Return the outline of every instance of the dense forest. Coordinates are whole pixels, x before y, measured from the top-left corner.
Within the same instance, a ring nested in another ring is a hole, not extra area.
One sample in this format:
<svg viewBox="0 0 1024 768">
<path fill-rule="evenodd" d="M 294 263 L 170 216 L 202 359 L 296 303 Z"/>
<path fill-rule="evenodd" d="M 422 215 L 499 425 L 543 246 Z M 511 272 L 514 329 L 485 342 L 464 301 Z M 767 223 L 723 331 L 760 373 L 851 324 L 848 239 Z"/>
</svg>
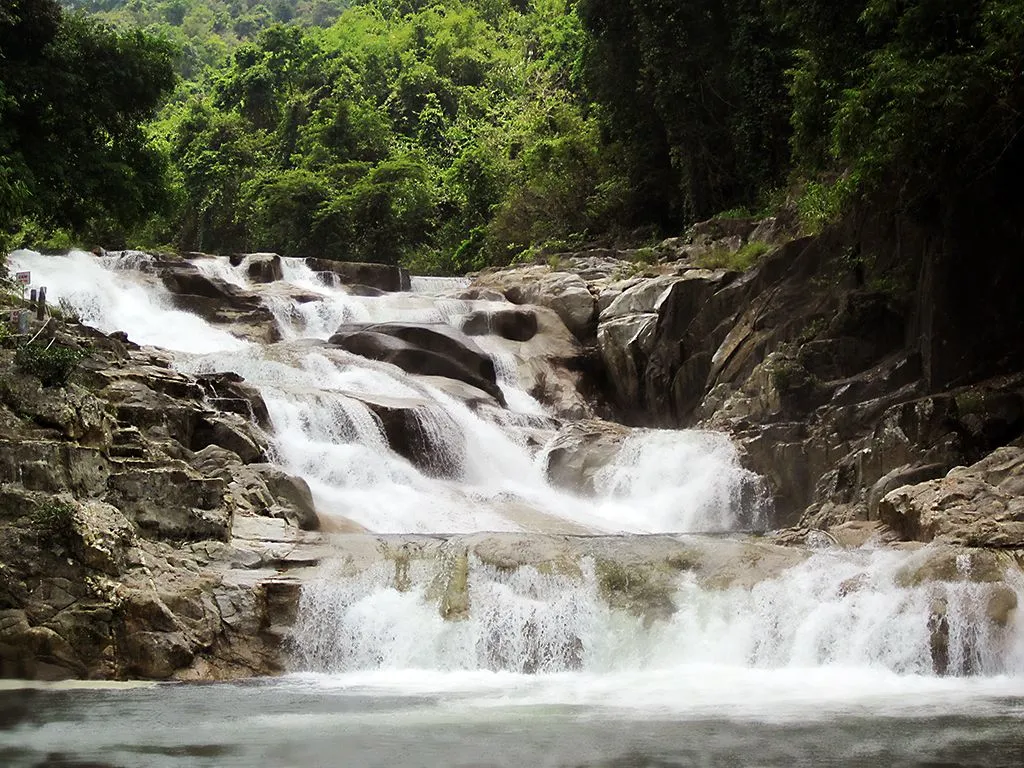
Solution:
<svg viewBox="0 0 1024 768">
<path fill-rule="evenodd" d="M 8 0 L 0 10 L 0 228 L 7 246 L 80 242 L 214 251 L 273 250 L 292 255 L 405 263 L 421 271 L 458 272 L 587 242 L 640 241 L 679 231 L 707 216 L 791 206 L 808 230 L 818 229 L 865 201 L 932 218 L 1024 166 L 1024 0 L 675 0 L 64 0 Z"/>
</svg>

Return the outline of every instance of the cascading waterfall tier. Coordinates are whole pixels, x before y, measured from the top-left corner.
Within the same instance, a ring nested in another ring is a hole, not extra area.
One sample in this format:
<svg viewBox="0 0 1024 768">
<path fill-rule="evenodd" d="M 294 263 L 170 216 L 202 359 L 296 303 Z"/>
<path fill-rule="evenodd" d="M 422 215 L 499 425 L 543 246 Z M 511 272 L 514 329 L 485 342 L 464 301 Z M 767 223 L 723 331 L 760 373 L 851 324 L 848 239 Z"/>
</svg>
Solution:
<svg viewBox="0 0 1024 768">
<path fill-rule="evenodd" d="M 11 254 L 12 268 L 31 270 L 35 284 L 47 284 L 50 297 L 68 302 L 84 321 L 106 332 L 125 331 L 134 342 L 175 351 L 177 368 L 193 374 L 234 371 L 260 390 L 273 422 L 273 456 L 283 469 L 308 481 L 322 517 L 341 519 L 383 533 L 501 531 L 527 530 L 601 533 L 721 530 L 762 525 L 764 500 L 751 493 L 753 475 L 743 469 L 729 440 L 702 432 L 638 431 L 602 478 L 600 495 L 585 500 L 548 484 L 537 437 L 551 434 L 552 423 L 543 406 L 517 385 L 514 360 L 497 337 L 481 337 L 482 347 L 493 355 L 508 408 L 474 408 L 445 391 L 430 377 L 411 376 L 395 366 L 366 359 L 323 343 L 342 325 L 354 323 L 445 323 L 456 327 L 472 307 L 491 306 L 494 302 L 472 302 L 443 295 L 466 285 L 462 280 L 416 278 L 411 293 L 357 296 L 325 280 L 301 259 L 281 260 L 282 280 L 253 284 L 244 260 L 234 266 L 225 258 L 199 258 L 191 262 L 201 275 L 256 294 L 276 323 L 281 342 L 268 345 L 236 338 L 226 329 L 175 308 L 174 297 L 154 275 L 153 258 L 136 252 L 102 257 L 80 252 L 45 257 L 26 250 Z M 395 445 L 395 422 L 399 422 L 405 445 Z"/>
<path fill-rule="evenodd" d="M 634 673 L 702 666 L 792 671 L 822 667 L 874 668 L 905 675 L 1024 675 L 1024 628 L 1018 615 L 993 619 L 993 606 L 1007 599 L 1024 600 L 1024 579 L 996 586 L 969 580 L 970 556 L 964 554 L 960 580 L 918 584 L 906 583 L 908 567 L 929 558 L 928 550 L 911 555 L 887 549 L 857 552 L 821 552 L 753 583 L 715 584 L 721 578 L 695 567 L 658 584 L 656 573 L 635 563 L 635 552 L 564 559 L 544 566 L 497 567 L 469 554 L 440 553 L 432 559 L 383 561 L 354 575 L 336 567 L 303 591 L 294 635 L 298 668 L 336 673 L 370 670 L 484 670 L 526 673 L 543 672 Z"/>
<path fill-rule="evenodd" d="M 732 543 L 732 549 L 676 553 L 641 568 L 659 542 L 636 536 L 607 540 L 609 546 L 529 561 L 478 556 L 469 544 L 435 551 L 435 556 L 381 554 L 357 567 L 340 552 L 303 591 L 293 638 L 297 669 L 346 675 L 433 672 L 531 673 L 562 680 L 556 700 L 564 700 L 567 673 L 592 681 L 572 694 L 600 704 L 605 677 L 646 675 L 648 698 L 711 700 L 716 686 L 761 686 L 800 696 L 805 684 L 863 686 L 865 681 L 903 691 L 891 678 L 969 675 L 1018 681 L 1024 674 L 1024 637 L 1019 570 L 1001 582 L 973 577 L 969 555 L 950 578 L 915 580 L 905 574 L 925 552 L 872 550 L 780 556 L 782 564 L 760 574 L 767 553 L 752 544 Z M 555 425 L 543 406 L 517 384 L 514 360 L 496 337 L 483 337 L 479 346 L 492 355 L 508 408 L 470 405 L 429 376 L 413 376 L 388 363 L 369 360 L 326 343 L 340 325 L 355 323 L 443 323 L 458 327 L 463 314 L 489 304 L 445 296 L 465 284 L 416 278 L 409 293 L 359 297 L 312 271 L 302 259 L 282 259 L 283 279 L 263 285 L 251 282 L 245 264 L 210 258 L 193 261 L 200 274 L 256 295 L 277 328 L 278 343 L 260 344 L 177 308 L 151 257 L 136 252 L 100 258 L 79 251 L 55 257 L 19 250 L 9 260 L 100 331 L 125 331 L 134 342 L 173 351 L 178 369 L 196 373 L 234 371 L 260 390 L 272 422 L 273 458 L 282 469 L 307 480 L 323 520 L 337 518 L 383 535 L 526 531 L 547 542 L 599 535 L 732 531 L 765 526 L 765 503 L 758 478 L 742 468 L 736 449 L 725 436 L 711 432 L 635 430 L 593 477 L 594 495 L 584 498 L 554 487 L 546 480 L 544 443 Z M 393 438 L 397 422 L 413 440 L 402 449 Z M 632 541 L 630 552 L 615 553 L 616 541 Z M 517 540 L 515 551 L 530 549 L 529 538 Z"/>
</svg>

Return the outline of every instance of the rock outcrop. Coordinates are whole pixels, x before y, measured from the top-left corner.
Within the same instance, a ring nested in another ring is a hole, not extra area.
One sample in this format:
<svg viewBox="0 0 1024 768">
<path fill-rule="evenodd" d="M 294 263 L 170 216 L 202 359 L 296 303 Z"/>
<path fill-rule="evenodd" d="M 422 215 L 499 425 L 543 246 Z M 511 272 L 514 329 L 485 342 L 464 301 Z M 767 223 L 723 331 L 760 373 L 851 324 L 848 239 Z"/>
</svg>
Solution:
<svg viewBox="0 0 1024 768">
<path fill-rule="evenodd" d="M 369 359 L 393 364 L 412 374 L 451 378 L 477 388 L 504 405 L 504 396 L 498 385 L 493 360 L 468 337 L 445 323 L 378 323 L 341 326 L 330 339 L 330 343 L 348 351 Z"/>
<path fill-rule="evenodd" d="M 310 257 L 306 259 L 306 263 L 312 270 L 328 276 L 342 285 L 357 285 L 386 292 L 407 291 L 410 287 L 410 276 L 406 270 L 398 266 L 370 263 L 349 262 Z"/>
<path fill-rule="evenodd" d="M 516 269 L 486 273 L 477 277 L 473 283 L 476 288 L 498 292 L 514 304 L 531 304 L 546 307 L 554 311 L 577 338 L 584 342 L 592 340 L 596 332 L 597 302 L 585 281 L 577 275 L 570 272 L 556 272 L 544 267 L 526 267 Z"/>
<path fill-rule="evenodd" d="M 574 421 L 564 426 L 546 446 L 546 471 L 548 478 L 553 484 L 582 495 L 594 494 L 595 489 L 594 482 L 595 474 L 614 459 L 624 441 L 631 433 L 630 429 L 614 423 L 595 420 Z"/>
<path fill-rule="evenodd" d="M 80 326 L 49 323 L 39 337 L 60 347 L 79 350 L 87 355 L 66 386 L 48 386 L 13 365 L 13 350 L 0 348 L 0 607 L 0 672 L 6 676 L 40 678 L 228 678 L 280 671 L 282 629 L 293 617 L 297 583 L 288 572 L 310 565 L 322 555 L 317 534 L 318 520 L 307 484 L 265 463 L 267 411 L 258 394 L 232 374 L 191 378 L 172 369 L 166 356 Z"/>
<path fill-rule="evenodd" d="M 233 266 L 246 265 L 246 271 L 250 280 L 254 283 L 270 283 L 284 279 L 281 255 L 273 253 L 244 253 L 231 255 L 228 262 Z"/>
<path fill-rule="evenodd" d="M 1024 447 L 1006 446 L 996 450 L 980 461 L 968 467 L 956 467 L 940 478 L 902 486 L 888 492 L 878 504 L 878 518 L 905 539 L 929 542 L 936 541 L 974 547 L 1020 548 L 1024 539 Z"/>
<path fill-rule="evenodd" d="M 557 272 L 541 264 L 477 276 L 470 290 L 497 290 L 516 303 L 555 306 L 565 291 L 554 286 L 573 286 L 572 296 L 596 296 L 597 321 L 579 332 L 580 339 L 596 339 L 601 371 L 596 375 L 610 401 L 610 418 L 637 426 L 672 427 L 700 426 L 732 433 L 743 449 L 746 465 L 769 480 L 775 501 L 776 526 L 797 525 L 804 531 L 878 520 L 883 498 L 898 487 L 941 479 L 954 467 L 973 464 L 1024 433 L 1024 347 L 1012 341 L 1015 328 L 1024 328 L 1024 313 L 1008 306 L 1006 264 L 971 282 L 962 299 L 980 307 L 974 316 L 964 312 L 947 286 L 957 277 L 935 253 L 945 247 L 909 221 L 851 218 L 842 228 L 814 237 L 799 237 L 787 220 L 712 220 L 646 251 L 593 250 L 552 256 Z M 1024 548 L 1011 518 L 998 515 L 1002 541 Z M 915 525 L 896 526 L 905 537 L 926 539 L 933 534 Z M 751 247 L 763 256 L 747 269 L 734 255 Z M 1005 322 L 983 307 L 987 290 L 1005 313 Z M 971 345 L 969 328 L 976 329 L 979 345 Z M 935 491 L 922 487 L 918 499 Z M 994 352 L 979 356 L 981 346 Z"/>
</svg>

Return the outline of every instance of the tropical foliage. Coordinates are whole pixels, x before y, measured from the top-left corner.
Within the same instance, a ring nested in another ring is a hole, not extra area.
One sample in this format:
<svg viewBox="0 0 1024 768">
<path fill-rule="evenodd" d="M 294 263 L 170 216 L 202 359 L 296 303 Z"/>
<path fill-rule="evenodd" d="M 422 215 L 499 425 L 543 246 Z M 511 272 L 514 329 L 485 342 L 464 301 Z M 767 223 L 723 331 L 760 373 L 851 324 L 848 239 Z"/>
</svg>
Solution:
<svg viewBox="0 0 1024 768">
<path fill-rule="evenodd" d="M 189 250 L 274 249 L 288 254 L 407 263 L 423 271 L 454 272 L 505 262 L 541 247 L 678 232 L 689 223 L 727 209 L 758 210 L 778 190 L 789 190 L 810 228 L 826 226 L 857 200 L 882 200 L 907 210 L 924 209 L 1024 163 L 1024 0 L 800 0 L 86 0 L 65 0 L 62 14 L 51 0 L 11 0 L 0 12 L 0 110 L 0 229 L 42 236 L 62 227 L 81 237 L 166 244 Z M 173 68 L 180 80 L 168 97 Z"/>
</svg>

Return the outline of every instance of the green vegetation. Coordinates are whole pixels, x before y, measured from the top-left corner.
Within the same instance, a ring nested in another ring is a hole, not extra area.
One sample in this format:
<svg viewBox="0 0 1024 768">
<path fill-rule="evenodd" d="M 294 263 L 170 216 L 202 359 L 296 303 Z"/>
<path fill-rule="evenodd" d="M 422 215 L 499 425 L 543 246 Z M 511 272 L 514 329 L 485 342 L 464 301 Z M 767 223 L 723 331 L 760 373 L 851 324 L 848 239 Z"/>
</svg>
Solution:
<svg viewBox="0 0 1024 768">
<path fill-rule="evenodd" d="M 44 387 L 67 385 L 71 375 L 85 356 L 83 351 L 55 343 L 45 344 L 34 342 L 19 347 L 15 353 L 14 362 L 19 369 L 40 379 Z"/>
<path fill-rule="evenodd" d="M 760 258 L 770 251 L 772 246 L 766 242 L 755 240 L 747 243 L 735 250 L 722 247 L 717 247 L 694 258 L 696 266 L 706 269 L 722 269 L 741 272 L 749 269 L 760 260 Z"/>
<path fill-rule="evenodd" d="M 268 249 L 294 255 L 404 263 L 421 272 L 459 272 L 560 250 L 549 243 L 645 242 L 722 211 L 740 217 L 790 189 L 806 232 L 821 231 L 857 203 L 878 204 L 927 215 L 1024 164 L 1024 0 L 857 0 L 850 2 L 759 0 L 246 0 L 64 0 L 63 14 L 53 0 L 11 0 L 0 11 L 0 235 L 12 244 L 90 240 L 218 251 Z M 753 251 L 715 256 L 740 269 L 762 255 Z"/>
<path fill-rule="evenodd" d="M 63 14 L 52 0 L 11 0 L 0 9 L 0 50 L 3 60 L 0 69 L 0 232 L 9 235 L 28 220 L 48 229 L 66 228 L 101 238 L 117 238 L 151 212 L 164 208 L 168 202 L 164 171 L 165 159 L 147 139 L 144 126 L 173 83 L 173 49 L 168 43 L 133 30 L 112 28 L 86 16 Z"/>
<path fill-rule="evenodd" d="M 74 531 L 75 517 L 75 508 L 70 504 L 57 498 L 52 498 L 35 506 L 30 513 L 32 523 L 43 534 L 57 538 L 66 538 Z"/>
</svg>

